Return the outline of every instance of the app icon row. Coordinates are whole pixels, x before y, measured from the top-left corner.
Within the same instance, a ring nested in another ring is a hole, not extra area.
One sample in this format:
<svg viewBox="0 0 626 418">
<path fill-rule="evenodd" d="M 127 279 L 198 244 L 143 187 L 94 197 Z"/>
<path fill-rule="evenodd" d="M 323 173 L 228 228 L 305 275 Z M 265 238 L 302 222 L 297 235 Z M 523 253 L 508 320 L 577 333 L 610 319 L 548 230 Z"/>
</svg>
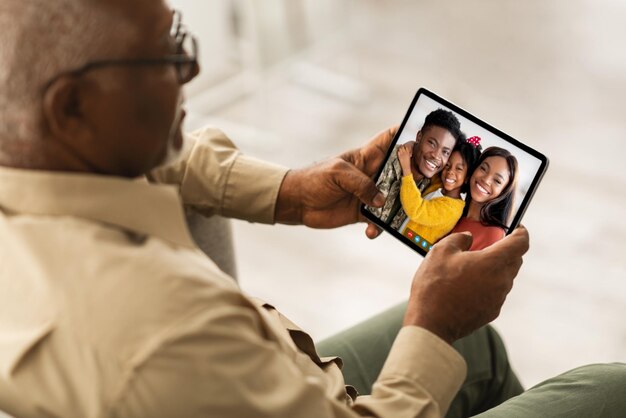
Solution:
<svg viewBox="0 0 626 418">
<path fill-rule="evenodd" d="M 413 231 L 409 230 L 407 230 L 405 235 L 413 241 L 419 246 L 425 250 L 428 251 L 432 248 L 432 244 L 427 241 Z"/>
</svg>

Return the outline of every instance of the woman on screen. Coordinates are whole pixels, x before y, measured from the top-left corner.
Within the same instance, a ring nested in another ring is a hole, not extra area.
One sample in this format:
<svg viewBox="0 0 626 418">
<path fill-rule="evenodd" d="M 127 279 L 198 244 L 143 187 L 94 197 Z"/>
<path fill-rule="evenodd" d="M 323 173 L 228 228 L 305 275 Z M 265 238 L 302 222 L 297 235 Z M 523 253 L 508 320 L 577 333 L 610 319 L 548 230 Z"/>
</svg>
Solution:
<svg viewBox="0 0 626 418">
<path fill-rule="evenodd" d="M 465 215 L 453 229 L 451 233 L 470 231 L 473 237 L 473 243 L 470 249 L 471 251 L 483 249 L 504 237 L 512 214 L 517 183 L 518 165 L 517 159 L 507 150 L 497 147 L 490 147 L 485 150 L 480 157 L 476 169 L 469 180 L 469 194 L 466 199 Z"/>
<path fill-rule="evenodd" d="M 480 155 L 480 137 L 473 137 L 467 140 L 463 136 L 452 151 L 448 160 L 440 175 L 441 177 L 442 187 L 422 197 L 411 173 L 410 165 L 412 147 L 403 145 L 398 150 L 398 156 L 403 172 L 400 193 L 402 207 L 408 218 L 400 227 L 399 231 L 404 235 L 412 239 L 418 237 L 432 244 L 449 233 L 462 215 L 465 202 L 460 193 L 467 193 L 469 179 L 476 165 Z"/>
</svg>

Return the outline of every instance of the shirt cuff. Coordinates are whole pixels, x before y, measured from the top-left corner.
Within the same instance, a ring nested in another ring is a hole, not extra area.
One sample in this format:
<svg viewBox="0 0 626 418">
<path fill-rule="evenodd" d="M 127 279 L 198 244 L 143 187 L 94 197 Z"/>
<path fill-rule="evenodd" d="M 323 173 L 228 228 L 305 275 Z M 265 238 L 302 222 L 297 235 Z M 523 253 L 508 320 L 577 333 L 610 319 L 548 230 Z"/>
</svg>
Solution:
<svg viewBox="0 0 626 418">
<path fill-rule="evenodd" d="M 262 161 L 255 158 L 239 154 L 232 166 L 227 179 L 223 198 L 222 215 L 248 220 L 252 222 L 274 223 L 275 215 L 275 207 L 280 187 L 288 169 L 282 166 Z"/>
<path fill-rule="evenodd" d="M 426 391 L 439 406 L 439 411 L 446 412 L 452 400 L 460 388 L 465 378 L 467 370 L 466 364 L 462 356 L 450 345 L 432 333 L 423 328 L 414 326 L 405 326 L 400 331 L 394 343 L 377 382 L 394 381 L 416 382 L 420 387 L 415 389 L 415 395 L 419 395 L 420 389 Z M 410 386 L 402 386 L 409 390 Z"/>
</svg>

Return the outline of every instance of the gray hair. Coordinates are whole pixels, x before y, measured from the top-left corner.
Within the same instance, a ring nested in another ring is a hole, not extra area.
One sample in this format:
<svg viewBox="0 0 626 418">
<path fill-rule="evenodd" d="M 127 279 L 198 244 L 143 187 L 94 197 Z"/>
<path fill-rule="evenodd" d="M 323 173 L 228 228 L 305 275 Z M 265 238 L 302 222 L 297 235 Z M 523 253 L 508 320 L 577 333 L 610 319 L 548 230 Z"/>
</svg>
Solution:
<svg viewBox="0 0 626 418">
<path fill-rule="evenodd" d="M 44 86 L 51 79 L 62 72 L 78 68 L 91 60 L 109 57 L 121 49 L 121 34 L 129 32 L 129 25 L 121 14 L 116 15 L 112 7 L 106 8 L 108 0 L 0 0 L 0 138 L 19 140 L 30 139 L 41 134 L 41 102 Z"/>
</svg>

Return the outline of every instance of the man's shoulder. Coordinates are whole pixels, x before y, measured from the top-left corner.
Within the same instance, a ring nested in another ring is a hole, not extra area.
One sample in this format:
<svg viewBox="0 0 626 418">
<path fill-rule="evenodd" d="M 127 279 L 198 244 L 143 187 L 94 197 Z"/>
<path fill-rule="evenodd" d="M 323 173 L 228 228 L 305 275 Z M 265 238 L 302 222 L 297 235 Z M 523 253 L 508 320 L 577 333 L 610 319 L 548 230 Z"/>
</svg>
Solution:
<svg viewBox="0 0 626 418">
<path fill-rule="evenodd" d="M 397 152 L 400 145 L 396 145 L 393 149 L 389 157 L 384 166 L 379 180 L 379 184 L 387 183 L 392 183 L 400 180 L 402 176 L 401 166 L 399 161 Z"/>
<path fill-rule="evenodd" d="M 29 262 L 29 268 L 12 263 L 4 269 L 0 281 L 10 281 L 13 274 L 27 276 L 33 285 L 45 290 L 47 302 L 55 307 L 61 322 L 68 324 L 85 338 L 103 342 L 131 338 L 142 326 L 146 335 L 212 300 L 219 300 L 221 294 L 240 292 L 235 281 L 222 271 L 197 248 L 178 246 L 159 238 L 99 223 L 75 218 L 62 220 L 52 218 L 39 220 L 24 231 L 18 231 L 15 236 L 7 239 L 21 240 L 22 248 L 5 255 L 19 257 Z"/>
<path fill-rule="evenodd" d="M 393 149 L 389 157 L 388 161 L 395 164 L 397 162 L 399 163 L 398 151 L 402 144 L 396 144 L 393 148 Z"/>
<path fill-rule="evenodd" d="M 83 270 L 88 270 L 82 280 L 71 283 L 68 287 L 78 289 L 84 301 L 73 300 L 81 305 L 81 309 L 90 312 L 94 320 L 126 326 L 125 319 L 129 316 L 137 320 L 128 330 L 144 325 L 148 329 L 159 328 L 209 304 L 218 305 L 222 295 L 240 292 L 234 280 L 218 268 L 216 264 L 198 249 L 174 246 L 156 237 L 137 236 L 129 238 L 125 245 L 115 245 L 103 242 L 95 243 L 92 253 L 98 253 L 91 261 L 82 266 Z M 114 334 L 118 332 L 116 325 L 112 330 Z"/>
<path fill-rule="evenodd" d="M 6 222 L 2 225 L 5 243 L 0 249 L 0 258 L 13 261 L 4 265 L 0 272 L 0 285 L 4 290 L 0 295 L 0 300 L 11 321 L 0 321 L 0 338 L 21 334 L 20 339 L 12 339 L 3 346 L 4 353 L 13 352 L 13 356 L 0 358 L 0 368 L 19 368 L 21 377 L 34 377 L 27 387 L 17 380 L 6 383 L 17 393 L 29 393 L 33 398 L 54 396 L 45 385 L 37 383 L 35 376 L 47 374 L 64 382 L 63 392 L 74 399 L 90 399 L 94 402 L 88 408 L 101 408 L 135 363 L 166 341 L 184 325 L 213 310 L 245 311 L 249 316 L 253 310 L 234 282 L 198 250 L 178 247 L 159 239 L 84 220 L 40 217 L 36 219 L 23 219 L 11 225 Z M 30 405 L 29 396 L 13 400 L 23 406 Z M 87 405 L 72 405 L 73 413 L 83 409 Z"/>
</svg>

